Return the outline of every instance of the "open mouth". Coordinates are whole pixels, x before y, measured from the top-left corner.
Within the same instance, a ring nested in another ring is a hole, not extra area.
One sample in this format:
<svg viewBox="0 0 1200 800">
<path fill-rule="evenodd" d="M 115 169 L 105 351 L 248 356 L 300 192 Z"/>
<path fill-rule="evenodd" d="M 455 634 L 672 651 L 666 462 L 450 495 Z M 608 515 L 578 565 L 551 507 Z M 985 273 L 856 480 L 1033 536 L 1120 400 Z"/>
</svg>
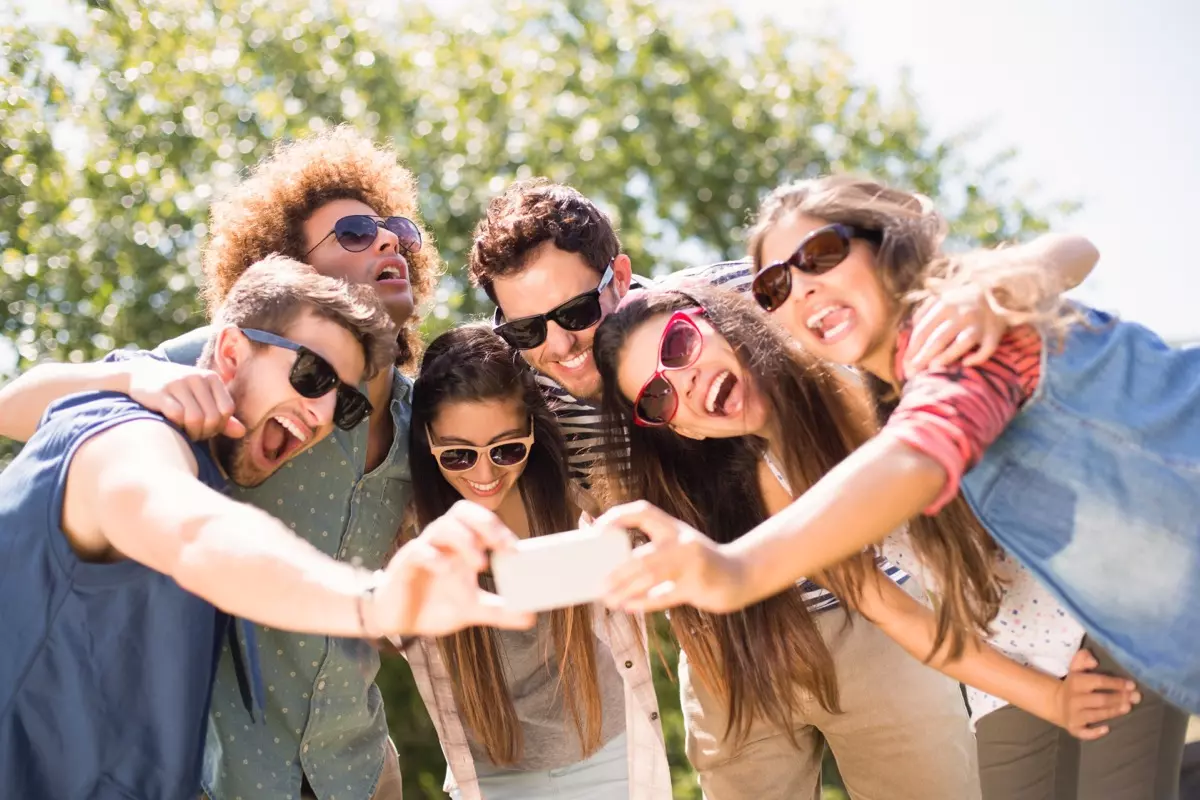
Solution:
<svg viewBox="0 0 1200 800">
<path fill-rule="evenodd" d="M 397 281 L 402 280 L 407 281 L 408 277 L 408 272 L 406 263 L 401 259 L 393 258 L 386 261 L 376 275 L 376 282 L 380 282 Z"/>
<path fill-rule="evenodd" d="M 727 416 L 729 412 L 727 405 L 730 397 L 739 380 L 728 370 L 723 370 L 711 383 L 705 399 L 705 409 L 710 415 L 719 416 Z"/>
<path fill-rule="evenodd" d="M 468 479 L 464 479 L 474 493 L 480 496 L 489 496 L 494 495 L 500 490 L 502 479 L 498 478 L 488 483 L 479 483 Z"/>
<path fill-rule="evenodd" d="M 293 454 L 305 446 L 311 438 L 311 433 L 293 420 L 283 415 L 277 415 L 267 419 L 260 438 L 262 459 L 268 467 L 275 467 L 287 460 Z"/>
<path fill-rule="evenodd" d="M 806 322 L 806 327 L 824 343 L 831 343 L 840 338 L 850 330 L 856 320 L 856 313 L 851 307 L 839 305 L 830 305 L 819 310 L 810 316 Z"/>
</svg>

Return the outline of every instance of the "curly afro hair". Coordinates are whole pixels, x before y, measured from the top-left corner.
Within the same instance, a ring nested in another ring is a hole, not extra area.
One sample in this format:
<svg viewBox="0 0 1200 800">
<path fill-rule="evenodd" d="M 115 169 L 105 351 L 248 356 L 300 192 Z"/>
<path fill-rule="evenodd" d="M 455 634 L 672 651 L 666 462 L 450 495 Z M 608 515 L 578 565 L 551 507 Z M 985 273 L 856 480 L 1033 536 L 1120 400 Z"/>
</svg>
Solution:
<svg viewBox="0 0 1200 800">
<path fill-rule="evenodd" d="M 275 253 L 305 262 L 304 224 L 319 207 L 336 200 L 351 199 L 365 203 L 381 215 L 401 215 L 414 220 L 422 230 L 423 248 L 409 259 L 415 309 L 420 307 L 435 287 L 444 266 L 417 212 L 417 186 L 414 174 L 399 164 L 393 147 L 375 144 L 345 124 L 318 134 L 290 142 L 278 141 L 270 154 L 250 171 L 249 176 L 211 206 L 208 243 L 202 254 L 204 278 L 201 293 L 211 318 L 234 283 L 250 266 Z M 396 364 L 403 369 L 414 366 L 419 350 L 419 316 L 415 313 L 398 332 Z"/>
</svg>

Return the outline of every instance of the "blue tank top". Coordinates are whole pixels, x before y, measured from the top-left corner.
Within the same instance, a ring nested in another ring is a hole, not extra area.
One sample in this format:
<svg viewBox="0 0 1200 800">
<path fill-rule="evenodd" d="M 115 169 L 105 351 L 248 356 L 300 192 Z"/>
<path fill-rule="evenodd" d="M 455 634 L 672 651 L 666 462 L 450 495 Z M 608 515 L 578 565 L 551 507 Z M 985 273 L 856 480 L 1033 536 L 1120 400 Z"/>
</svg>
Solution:
<svg viewBox="0 0 1200 800">
<path fill-rule="evenodd" d="M 199 790 L 205 730 L 216 661 L 225 636 L 239 652 L 233 619 L 181 588 L 171 578 L 132 561 L 89 563 L 78 560 L 60 527 L 68 467 L 76 449 L 91 436 L 131 420 L 166 420 L 120 394 L 88 393 L 68 397 L 52 406 L 28 444 L 0 475 L 0 798 L 50 798 L 66 800 L 196 800 Z M 223 490 L 225 481 L 206 447 L 192 444 L 201 482 Z M 243 697 L 253 709 L 251 682 L 242 679 Z M 247 652 L 254 665 L 253 640 L 248 639 Z"/>
</svg>

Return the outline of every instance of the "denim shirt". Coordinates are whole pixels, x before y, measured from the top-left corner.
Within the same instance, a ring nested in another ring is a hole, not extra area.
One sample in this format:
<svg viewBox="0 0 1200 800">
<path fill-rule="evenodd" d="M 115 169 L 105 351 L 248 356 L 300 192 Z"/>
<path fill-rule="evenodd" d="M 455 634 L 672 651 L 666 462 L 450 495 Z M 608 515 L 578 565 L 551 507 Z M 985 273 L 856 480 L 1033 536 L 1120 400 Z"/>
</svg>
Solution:
<svg viewBox="0 0 1200 800">
<path fill-rule="evenodd" d="M 215 686 L 206 749 L 203 788 L 212 800 L 274 798 L 299 800 L 303 774 L 321 800 L 366 800 L 372 796 L 390 748 L 382 700 L 374 681 L 381 662 L 373 646 L 360 640 L 297 634 L 255 625 L 265 688 L 265 725 L 252 725 L 245 717 L 229 651 L 222 652 Z M 232 496 L 261 508 L 286 523 L 298 535 L 331 557 L 372 568 L 381 567 L 393 546 L 411 490 L 407 437 L 411 420 L 411 381 L 395 372 L 390 409 L 395 428 L 394 441 L 384 461 L 369 474 L 364 474 L 368 437 L 368 421 L 349 432 L 338 430 L 296 457 L 258 488 L 233 487 Z M 177 363 L 195 363 L 212 330 L 203 328 L 161 345 L 158 350 Z"/>
<path fill-rule="evenodd" d="M 1039 388 L 962 483 L 965 496 L 995 540 L 1033 572 L 1094 638 L 1149 688 L 1193 713 L 1200 713 L 1200 349 L 1174 350 L 1145 328 L 1086 309 L 1087 324 L 1075 326 L 1063 347 L 1044 346 Z"/>
</svg>

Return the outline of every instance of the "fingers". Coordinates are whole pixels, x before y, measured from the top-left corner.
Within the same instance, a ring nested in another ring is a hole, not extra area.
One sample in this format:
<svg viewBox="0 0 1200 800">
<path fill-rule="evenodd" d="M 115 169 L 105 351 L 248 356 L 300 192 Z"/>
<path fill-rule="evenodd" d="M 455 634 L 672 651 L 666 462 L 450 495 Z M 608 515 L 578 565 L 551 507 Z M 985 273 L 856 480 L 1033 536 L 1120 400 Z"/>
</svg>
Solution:
<svg viewBox="0 0 1200 800">
<path fill-rule="evenodd" d="M 595 520 L 595 526 L 609 526 L 627 529 L 640 529 L 653 541 L 662 542 L 670 542 L 678 539 L 682 531 L 686 530 L 688 526 L 646 501 L 636 501 L 614 507 Z"/>
<path fill-rule="evenodd" d="M 994 355 L 1000 344 L 1007 329 L 1001 324 L 987 326 L 979 340 L 977 348 L 974 352 L 962 358 L 963 366 L 978 366 L 988 361 Z"/>
<path fill-rule="evenodd" d="M 452 520 L 462 525 L 476 537 L 481 549 L 498 550 L 509 549 L 519 541 L 518 537 L 492 512 L 474 503 L 461 499 L 444 515 L 443 520 Z"/>
<path fill-rule="evenodd" d="M 961 320 L 947 319 L 934 328 L 927 340 L 911 360 L 908 369 L 914 372 L 919 372 L 942 360 L 942 356 L 950 347 L 954 345 L 958 336 L 962 333 L 971 331 L 971 328 L 963 329 Z"/>
<path fill-rule="evenodd" d="M 226 421 L 224 427 L 221 432 L 224 436 L 231 438 L 241 438 L 245 436 L 247 432 L 245 425 L 234 416 L 230 416 Z"/>
<path fill-rule="evenodd" d="M 207 370 L 189 370 L 187 375 L 160 384 L 158 388 L 146 389 L 132 393 L 133 398 L 152 410 L 159 411 L 169 420 L 179 426 L 191 440 L 200 441 L 213 437 L 219 433 L 239 437 L 245 435 L 245 428 L 239 420 L 230 425 L 235 405 L 227 389 L 217 374 Z"/>
<path fill-rule="evenodd" d="M 933 332 L 945 319 L 945 307 L 938 298 L 932 298 L 922 303 L 915 311 L 913 317 L 913 327 L 909 340 L 907 351 L 910 355 L 905 360 L 906 369 L 912 372 L 918 371 L 913 368 L 915 356 L 922 351 Z"/>
<path fill-rule="evenodd" d="M 1098 739 L 1108 734 L 1110 730 L 1107 724 L 1092 728 L 1083 727 L 1077 729 L 1073 727 L 1068 731 L 1075 737 L 1083 741 L 1090 741 Z"/>
<path fill-rule="evenodd" d="M 1098 667 L 1098 662 L 1092 653 L 1085 648 L 1080 648 L 1073 656 L 1069 665 L 1069 672 L 1077 672 L 1090 670 Z"/>
<path fill-rule="evenodd" d="M 536 617 L 533 613 L 518 611 L 508 608 L 500 597 L 490 592 L 480 589 L 477 596 L 476 603 L 469 625 L 479 625 L 507 629 L 515 629 L 519 630 L 531 628 L 535 622 Z"/>
<path fill-rule="evenodd" d="M 645 599 L 655 587 L 668 582 L 674 583 L 683 570 L 685 558 L 678 548 L 661 546 L 652 543 L 635 549 L 630 559 L 615 570 L 606 581 L 605 603 L 612 608 L 625 608 L 627 604 Z"/>
<path fill-rule="evenodd" d="M 1128 679 L 1124 678 L 1085 672 L 1071 674 L 1069 679 L 1073 692 L 1080 694 L 1110 694 L 1129 695 L 1135 692 L 1136 684 Z"/>
</svg>

